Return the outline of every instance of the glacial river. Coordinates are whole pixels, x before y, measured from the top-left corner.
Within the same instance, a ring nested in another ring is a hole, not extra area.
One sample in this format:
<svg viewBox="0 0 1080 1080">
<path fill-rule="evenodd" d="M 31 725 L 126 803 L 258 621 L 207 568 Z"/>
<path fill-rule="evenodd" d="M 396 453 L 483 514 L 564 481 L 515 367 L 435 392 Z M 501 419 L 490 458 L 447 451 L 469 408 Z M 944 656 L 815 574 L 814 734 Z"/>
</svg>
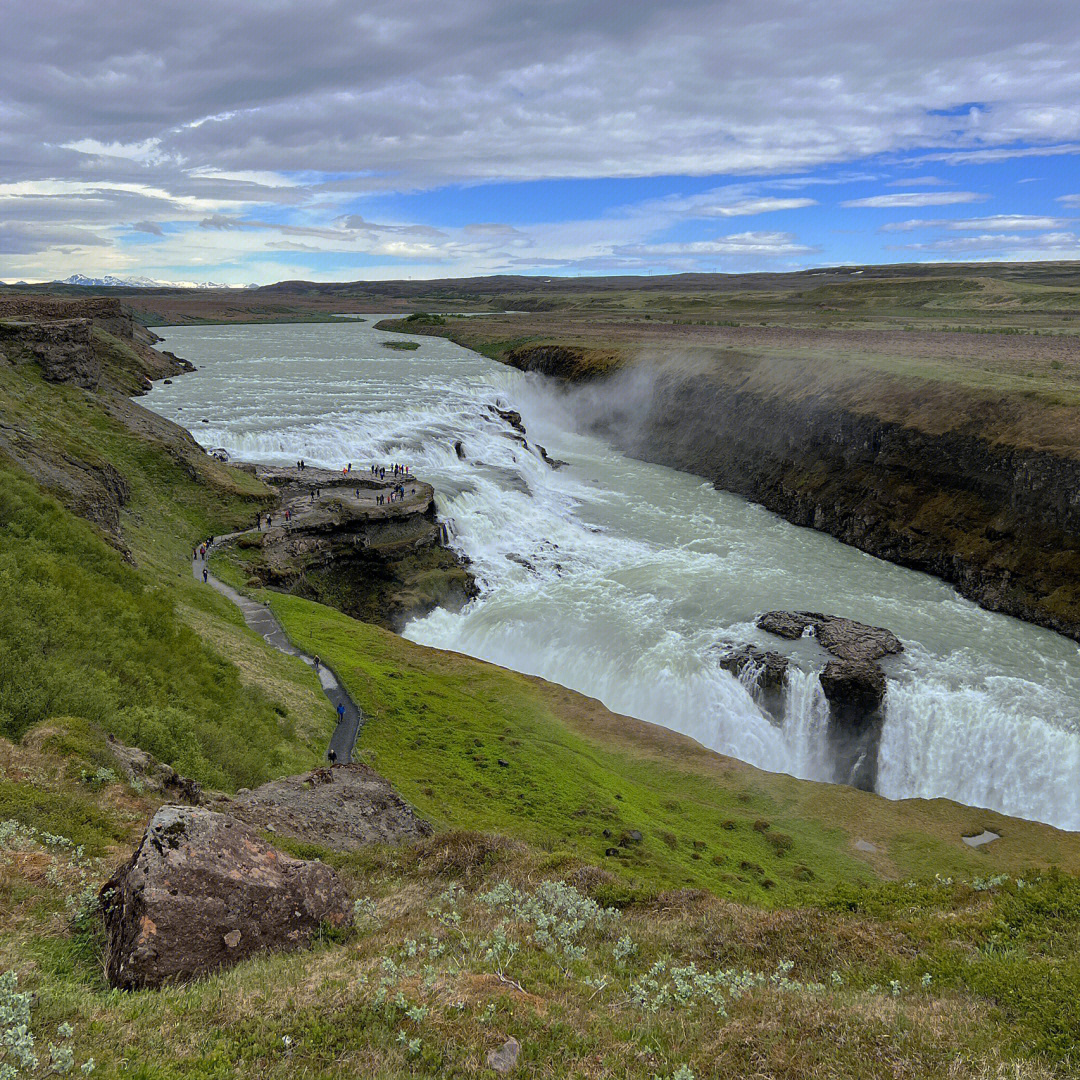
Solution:
<svg viewBox="0 0 1080 1080">
<path fill-rule="evenodd" d="M 564 409 L 539 377 L 523 375 L 444 340 L 420 337 L 417 352 L 389 350 L 371 320 L 364 323 L 163 328 L 164 347 L 195 363 L 199 370 L 155 387 L 142 403 L 188 428 L 201 443 L 252 461 L 366 467 L 370 461 L 407 463 L 435 487 L 440 514 L 449 522 L 454 545 L 472 561 L 482 592 L 463 613 L 438 611 L 407 626 L 405 635 L 416 642 L 459 651 L 566 685 L 600 699 L 610 708 L 682 731 L 710 747 L 761 767 L 814 779 L 832 779 L 824 735 L 828 711 L 815 673 L 827 658 L 813 641 L 785 642 L 756 630 L 754 615 L 773 608 L 820 610 L 888 627 L 904 641 L 906 652 L 882 663 L 889 677 L 876 790 L 890 798 L 942 796 L 1080 830 L 1080 648 L 1061 636 L 980 609 L 932 577 L 893 566 L 712 487 L 698 478 L 628 458 L 597 438 L 571 431 Z M 718 666 L 716 644 L 748 641 L 794 658 L 782 725 L 767 719 L 744 686 Z M 514 431 L 486 406 L 519 410 L 530 441 L 570 464 L 556 471 L 513 438 Z"/>
</svg>

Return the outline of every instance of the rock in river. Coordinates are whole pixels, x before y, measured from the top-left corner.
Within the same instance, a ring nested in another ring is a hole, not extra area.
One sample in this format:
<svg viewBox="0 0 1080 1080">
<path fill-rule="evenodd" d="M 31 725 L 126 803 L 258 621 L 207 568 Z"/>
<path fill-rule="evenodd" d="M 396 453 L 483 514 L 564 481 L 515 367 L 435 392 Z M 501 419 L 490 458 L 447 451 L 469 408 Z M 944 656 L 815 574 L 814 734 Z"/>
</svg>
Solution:
<svg viewBox="0 0 1080 1080">
<path fill-rule="evenodd" d="M 787 680 L 788 658 L 778 653 L 762 650 L 750 644 L 722 644 L 715 647 L 720 651 L 719 665 L 744 683 L 750 690 L 758 704 L 776 721 L 783 720 L 784 692 Z"/>
<path fill-rule="evenodd" d="M 887 655 L 897 654 L 903 651 L 903 644 L 889 629 L 867 625 L 850 619 L 813 612 L 771 611 L 759 616 L 756 622 L 758 628 L 788 639 L 799 639 L 810 627 L 823 648 L 839 659 L 853 662 L 877 660 Z"/>
<path fill-rule="evenodd" d="M 877 709 L 883 700 L 886 688 L 885 675 L 874 662 L 833 659 L 828 662 L 819 677 L 822 689 L 835 715 L 862 718 Z"/>
<path fill-rule="evenodd" d="M 228 966 L 260 951 L 298 948 L 307 944 L 322 923 L 343 927 L 351 921 L 350 899 L 333 870 L 320 862 L 295 859 L 271 847 L 252 830 L 231 817 L 199 808 L 166 804 L 155 813 L 134 856 L 103 886 L 101 897 L 106 933 L 106 974 L 112 985 L 129 990 L 181 981 Z"/>
</svg>

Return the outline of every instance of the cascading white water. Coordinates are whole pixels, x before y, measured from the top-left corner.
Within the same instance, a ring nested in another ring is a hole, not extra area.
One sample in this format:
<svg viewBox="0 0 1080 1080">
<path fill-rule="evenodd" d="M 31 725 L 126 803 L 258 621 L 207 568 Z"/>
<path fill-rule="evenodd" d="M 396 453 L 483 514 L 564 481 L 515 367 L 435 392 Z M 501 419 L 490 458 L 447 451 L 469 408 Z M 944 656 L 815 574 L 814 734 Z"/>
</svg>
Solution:
<svg viewBox="0 0 1080 1080">
<path fill-rule="evenodd" d="M 462 613 L 438 611 L 409 625 L 405 636 L 548 678 L 601 699 L 612 709 L 675 728 L 722 752 L 773 770 L 819 779 L 832 779 L 825 739 L 827 708 L 815 673 L 825 658 L 814 641 L 783 642 L 755 629 L 753 617 L 777 607 L 825 610 L 891 628 L 906 642 L 907 653 L 886 662 L 889 679 L 877 788 L 888 797 L 943 796 L 1080 829 L 1076 779 L 1080 762 L 1080 649 L 1060 636 L 979 609 L 931 578 L 881 562 L 813 531 L 801 529 L 685 474 L 628 459 L 599 440 L 570 431 L 565 411 L 543 381 L 507 369 L 440 339 L 417 338 L 420 349 L 404 355 L 380 345 L 387 335 L 352 322 L 332 325 L 186 327 L 161 330 L 168 348 L 193 361 L 200 370 L 154 389 L 144 403 L 189 428 L 204 446 L 223 446 L 242 459 L 365 467 L 371 461 L 407 463 L 434 487 L 455 546 L 472 561 L 483 595 Z M 720 640 L 749 642 L 793 657 L 782 727 L 767 719 L 746 687 L 718 666 L 714 646 Z M 529 448 L 491 407 L 520 410 L 528 431 Z M 571 463 L 557 472 L 542 461 L 536 445 Z"/>
</svg>

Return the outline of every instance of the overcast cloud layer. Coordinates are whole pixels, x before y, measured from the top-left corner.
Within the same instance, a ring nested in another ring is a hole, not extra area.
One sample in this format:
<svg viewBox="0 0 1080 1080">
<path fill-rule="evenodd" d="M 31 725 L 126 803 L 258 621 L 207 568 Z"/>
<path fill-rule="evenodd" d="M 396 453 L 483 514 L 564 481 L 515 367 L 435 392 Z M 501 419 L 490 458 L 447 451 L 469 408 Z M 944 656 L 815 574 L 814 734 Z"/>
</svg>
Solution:
<svg viewBox="0 0 1080 1080">
<path fill-rule="evenodd" d="M 511 0 L 274 3 L 46 0 L 5 6 L 0 48 L 0 278 L 47 279 L 76 271 L 227 280 L 433 276 L 499 272 L 630 272 L 785 268 L 833 262 L 963 258 L 1079 257 L 1080 34 L 1073 0 L 1021 4 L 1012 0 L 833 0 L 823 5 L 771 0 L 694 0 L 518 3 Z"/>
</svg>

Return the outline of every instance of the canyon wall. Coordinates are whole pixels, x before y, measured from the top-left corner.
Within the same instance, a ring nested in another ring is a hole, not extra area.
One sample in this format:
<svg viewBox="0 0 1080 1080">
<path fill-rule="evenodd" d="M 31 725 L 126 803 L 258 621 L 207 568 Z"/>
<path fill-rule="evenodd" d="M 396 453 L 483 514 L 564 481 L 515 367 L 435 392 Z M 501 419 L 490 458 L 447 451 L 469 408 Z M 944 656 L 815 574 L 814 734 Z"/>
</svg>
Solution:
<svg viewBox="0 0 1080 1080">
<path fill-rule="evenodd" d="M 755 380 L 731 377 L 729 372 L 667 365 L 623 375 L 566 392 L 568 405 L 585 424 L 631 455 L 702 476 L 718 487 L 757 502 L 796 524 L 818 529 L 875 556 L 938 576 L 982 606 L 1051 628 L 1080 641 L 1080 459 L 989 440 L 963 418 L 948 430 L 937 431 L 847 407 L 826 394 L 801 392 L 797 386 L 746 387 Z M 528 348 L 515 350 L 506 360 L 524 370 L 537 370 L 577 384 L 581 361 L 576 350 L 544 346 L 534 357 Z"/>
</svg>

